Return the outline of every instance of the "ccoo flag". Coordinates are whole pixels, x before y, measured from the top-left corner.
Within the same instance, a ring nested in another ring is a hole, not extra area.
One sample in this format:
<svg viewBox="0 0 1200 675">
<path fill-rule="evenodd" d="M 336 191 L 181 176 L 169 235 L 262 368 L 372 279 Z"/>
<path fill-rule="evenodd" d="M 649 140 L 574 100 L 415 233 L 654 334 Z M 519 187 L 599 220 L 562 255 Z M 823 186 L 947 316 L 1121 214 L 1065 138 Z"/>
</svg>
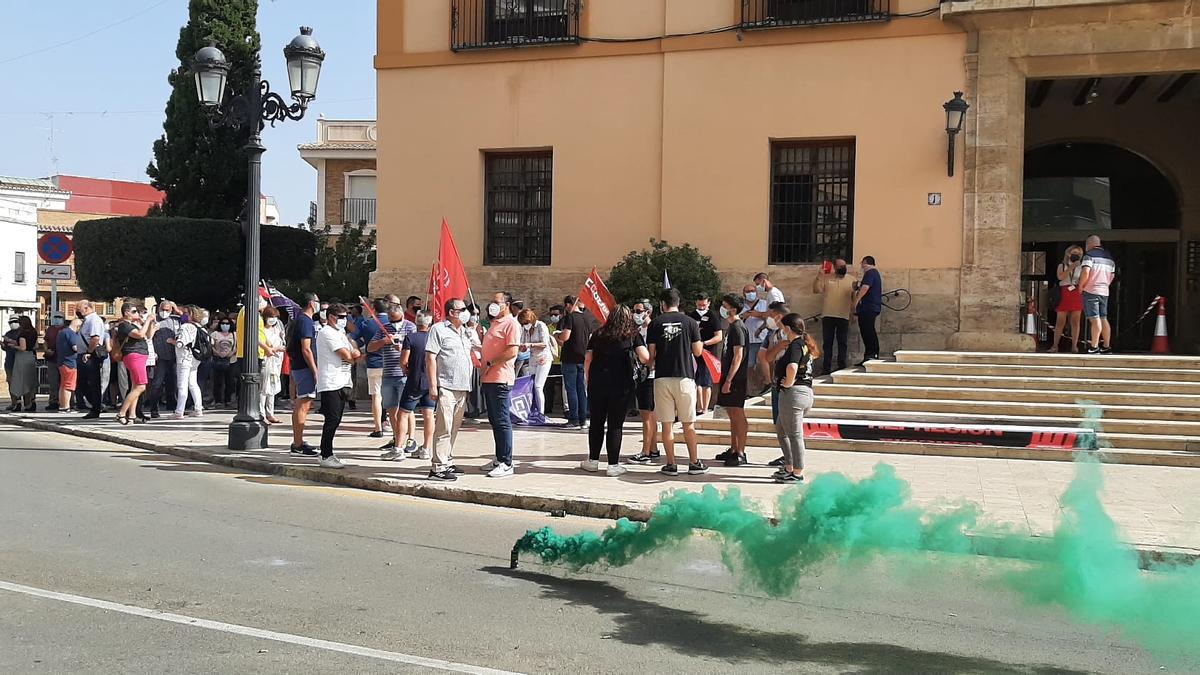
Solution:
<svg viewBox="0 0 1200 675">
<path fill-rule="evenodd" d="M 598 318 L 602 324 L 606 322 L 610 313 L 616 307 L 616 301 L 599 276 L 595 267 L 593 267 L 579 294 L 579 298 L 592 312 Z"/>
<path fill-rule="evenodd" d="M 470 293 L 469 282 L 447 221 L 443 217 L 439 247 L 438 260 L 431 275 L 430 294 L 433 299 L 431 305 L 435 321 L 442 321 L 446 301 L 452 298 L 467 299 Z"/>
</svg>

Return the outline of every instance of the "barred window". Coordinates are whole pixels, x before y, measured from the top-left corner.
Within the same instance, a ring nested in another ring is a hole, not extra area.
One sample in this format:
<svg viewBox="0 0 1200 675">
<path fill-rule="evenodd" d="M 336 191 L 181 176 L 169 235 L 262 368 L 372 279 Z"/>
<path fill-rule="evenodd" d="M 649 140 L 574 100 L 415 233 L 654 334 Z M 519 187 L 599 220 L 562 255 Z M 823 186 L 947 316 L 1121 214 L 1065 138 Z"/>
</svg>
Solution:
<svg viewBox="0 0 1200 675">
<path fill-rule="evenodd" d="M 533 153 L 488 153 L 485 158 L 486 214 L 485 265 L 551 265 L 552 152 Z"/>
<path fill-rule="evenodd" d="M 770 228 L 769 233 L 769 264 L 808 263 L 837 258 L 850 259 L 853 227 L 855 139 L 808 142 L 789 141 L 772 143 Z"/>
<path fill-rule="evenodd" d="M 579 20 L 581 8 L 580 0 L 451 0 L 451 50 L 456 51 L 469 49 L 579 43 Z"/>
</svg>

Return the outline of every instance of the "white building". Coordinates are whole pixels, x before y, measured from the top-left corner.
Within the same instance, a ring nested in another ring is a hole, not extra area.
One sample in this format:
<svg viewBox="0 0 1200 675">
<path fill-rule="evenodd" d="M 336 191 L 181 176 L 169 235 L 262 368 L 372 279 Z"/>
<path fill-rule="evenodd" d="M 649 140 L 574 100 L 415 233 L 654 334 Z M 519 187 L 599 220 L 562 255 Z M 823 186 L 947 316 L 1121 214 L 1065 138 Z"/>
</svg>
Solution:
<svg viewBox="0 0 1200 675">
<path fill-rule="evenodd" d="M 6 331 L 9 318 L 16 315 L 27 315 L 37 324 L 36 311 L 38 307 L 37 294 L 37 207 L 28 203 L 0 196 L 0 324 Z"/>
</svg>

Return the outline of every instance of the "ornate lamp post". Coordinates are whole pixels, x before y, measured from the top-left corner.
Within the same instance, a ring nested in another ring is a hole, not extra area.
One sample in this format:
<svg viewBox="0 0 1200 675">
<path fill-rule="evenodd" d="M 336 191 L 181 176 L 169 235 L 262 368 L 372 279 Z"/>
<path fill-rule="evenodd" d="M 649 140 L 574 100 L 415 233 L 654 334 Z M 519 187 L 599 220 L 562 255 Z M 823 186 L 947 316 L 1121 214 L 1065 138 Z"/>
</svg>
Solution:
<svg viewBox="0 0 1200 675">
<path fill-rule="evenodd" d="M 963 98 L 963 92 L 956 91 L 952 99 L 943 104 L 946 115 L 946 125 L 945 129 L 948 136 L 948 176 L 954 176 L 955 143 L 956 137 L 963 129 L 967 112 L 970 106 Z"/>
<path fill-rule="evenodd" d="M 248 128 L 249 170 L 246 221 L 244 228 L 246 248 L 245 273 L 244 322 L 242 334 L 243 353 L 238 411 L 229 428 L 228 448 L 234 450 L 257 449 L 267 447 L 267 425 L 261 415 L 257 317 L 260 251 L 261 189 L 261 156 L 266 151 L 261 141 L 261 132 L 268 121 L 272 125 L 286 119 L 299 120 L 304 116 L 309 102 L 315 99 L 318 79 L 325 54 L 312 36 L 312 28 L 301 26 L 300 33 L 284 49 L 293 104 L 289 105 L 280 95 L 270 90 L 269 83 L 261 78 L 261 60 L 256 54 L 252 81 L 247 90 L 223 104 L 229 65 L 223 53 L 214 45 L 202 48 L 195 55 L 192 65 L 199 102 L 211 116 L 213 125 Z"/>
</svg>

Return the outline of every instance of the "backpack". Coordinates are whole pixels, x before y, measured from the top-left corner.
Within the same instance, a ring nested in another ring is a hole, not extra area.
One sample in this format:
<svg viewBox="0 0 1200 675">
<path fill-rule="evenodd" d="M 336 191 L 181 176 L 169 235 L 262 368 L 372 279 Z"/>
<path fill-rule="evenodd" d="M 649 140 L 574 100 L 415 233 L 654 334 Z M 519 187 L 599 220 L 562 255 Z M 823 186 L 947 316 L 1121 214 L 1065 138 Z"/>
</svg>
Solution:
<svg viewBox="0 0 1200 675">
<path fill-rule="evenodd" d="M 649 369 L 648 365 L 641 362 L 636 352 L 636 348 L 631 348 L 626 351 L 629 362 L 631 374 L 631 378 L 635 386 L 646 382 L 649 376 Z"/>
<path fill-rule="evenodd" d="M 203 362 L 211 360 L 213 354 L 210 336 L 204 328 L 196 327 L 197 334 L 195 339 L 190 347 L 193 358 L 198 361 Z"/>
</svg>

